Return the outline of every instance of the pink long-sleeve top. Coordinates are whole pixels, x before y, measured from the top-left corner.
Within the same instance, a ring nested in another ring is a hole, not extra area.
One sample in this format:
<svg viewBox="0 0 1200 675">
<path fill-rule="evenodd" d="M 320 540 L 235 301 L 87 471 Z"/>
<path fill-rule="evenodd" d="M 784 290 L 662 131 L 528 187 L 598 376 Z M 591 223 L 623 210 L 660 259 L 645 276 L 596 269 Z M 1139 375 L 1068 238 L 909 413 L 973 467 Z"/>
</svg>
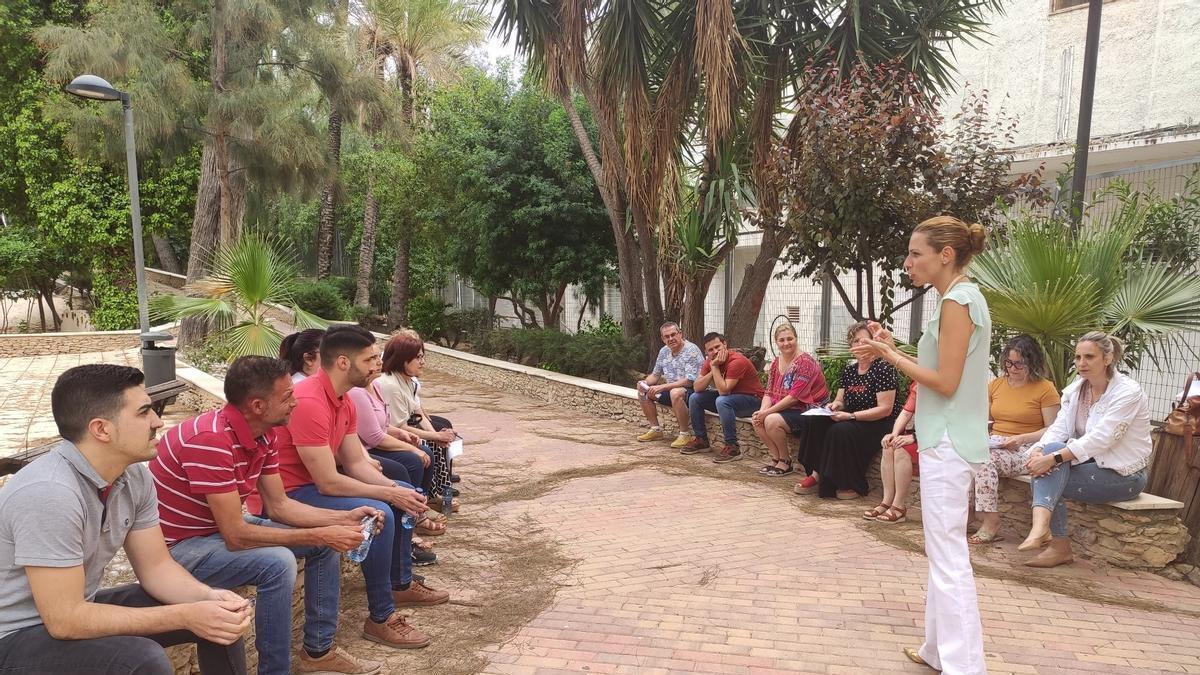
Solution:
<svg viewBox="0 0 1200 675">
<path fill-rule="evenodd" d="M 388 411 L 387 406 L 378 396 L 373 396 L 364 388 L 357 387 L 350 390 L 348 394 L 355 407 L 357 414 L 357 434 L 366 449 L 374 449 L 387 436 L 388 422 Z M 373 383 L 367 386 L 374 387 Z"/>
</svg>

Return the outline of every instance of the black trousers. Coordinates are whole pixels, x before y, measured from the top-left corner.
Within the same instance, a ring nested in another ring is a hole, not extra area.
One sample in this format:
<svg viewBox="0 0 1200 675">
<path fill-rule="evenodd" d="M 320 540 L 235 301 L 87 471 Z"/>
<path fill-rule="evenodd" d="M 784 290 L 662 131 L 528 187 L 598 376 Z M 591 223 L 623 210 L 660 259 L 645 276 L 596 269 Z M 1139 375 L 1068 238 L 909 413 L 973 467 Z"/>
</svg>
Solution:
<svg viewBox="0 0 1200 675">
<path fill-rule="evenodd" d="M 869 486 L 866 477 L 867 473 L 881 449 L 882 438 L 891 431 L 894 419 L 889 417 L 873 421 L 850 421 L 834 422 L 830 417 L 812 416 L 806 426 L 799 457 L 806 474 L 819 473 L 819 496 L 829 498 L 835 497 L 837 491 L 853 490 L 862 495 L 868 494 Z"/>
<path fill-rule="evenodd" d="M 116 675 L 173 675 L 173 670 L 163 648 L 188 643 L 197 644 L 200 670 L 203 675 L 246 675 L 244 644 L 241 640 L 227 646 L 205 640 L 189 631 L 179 630 L 148 636 L 116 636 L 77 640 L 62 640 L 52 637 L 44 625 L 39 624 L 16 631 L 0 640 L 0 673 L 43 674 L 78 673 Z M 154 607 L 162 605 L 145 592 L 138 583 L 99 591 L 93 602 L 128 607 Z"/>
</svg>

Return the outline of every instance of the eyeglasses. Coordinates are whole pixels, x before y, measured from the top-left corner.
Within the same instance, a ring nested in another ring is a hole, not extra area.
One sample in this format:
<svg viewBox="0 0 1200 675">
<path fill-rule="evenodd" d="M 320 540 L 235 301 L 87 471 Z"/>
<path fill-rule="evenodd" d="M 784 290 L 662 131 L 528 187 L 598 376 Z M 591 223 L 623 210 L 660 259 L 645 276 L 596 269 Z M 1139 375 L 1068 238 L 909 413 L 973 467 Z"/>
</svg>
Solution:
<svg viewBox="0 0 1200 675">
<path fill-rule="evenodd" d="M 1003 363 L 1005 368 L 1007 369 L 1011 368 L 1016 369 L 1023 369 L 1027 368 L 1027 364 L 1023 361 L 1013 361 L 1006 358 Z"/>
</svg>

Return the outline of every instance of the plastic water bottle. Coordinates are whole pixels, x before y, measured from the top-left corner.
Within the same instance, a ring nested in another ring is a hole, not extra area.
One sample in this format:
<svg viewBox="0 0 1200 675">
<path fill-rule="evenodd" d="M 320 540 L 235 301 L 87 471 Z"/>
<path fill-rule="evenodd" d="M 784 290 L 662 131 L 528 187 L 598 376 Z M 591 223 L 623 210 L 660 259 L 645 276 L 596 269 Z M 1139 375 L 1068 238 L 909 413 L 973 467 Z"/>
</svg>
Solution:
<svg viewBox="0 0 1200 675">
<path fill-rule="evenodd" d="M 358 548 L 348 551 L 346 554 L 347 559 L 354 563 L 362 563 L 367 556 L 371 544 L 375 535 L 375 516 L 365 516 L 361 522 L 363 534 L 363 541 Z"/>
<path fill-rule="evenodd" d="M 442 507 L 442 514 L 449 520 L 452 509 L 452 502 L 453 494 L 451 484 L 448 478 L 443 487 Z"/>
<path fill-rule="evenodd" d="M 410 530 L 414 528 L 416 520 L 412 515 L 407 512 L 403 512 L 401 518 L 401 525 L 403 529 Z M 419 494 L 424 494 L 422 488 L 415 488 L 415 491 Z"/>
</svg>

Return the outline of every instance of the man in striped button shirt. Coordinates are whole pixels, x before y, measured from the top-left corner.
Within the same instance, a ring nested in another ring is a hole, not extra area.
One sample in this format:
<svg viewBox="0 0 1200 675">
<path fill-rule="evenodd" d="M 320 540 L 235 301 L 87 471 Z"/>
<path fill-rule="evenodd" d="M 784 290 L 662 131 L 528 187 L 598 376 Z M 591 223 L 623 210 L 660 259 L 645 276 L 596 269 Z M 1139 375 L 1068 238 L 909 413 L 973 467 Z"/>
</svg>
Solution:
<svg viewBox="0 0 1200 675">
<path fill-rule="evenodd" d="M 364 540 L 360 522 L 368 515 L 383 516 L 370 506 L 347 511 L 316 508 L 290 499 L 282 488 L 273 427 L 286 424 L 296 403 L 286 363 L 272 358 L 250 356 L 237 359 L 230 367 L 223 384 L 228 405 L 183 422 L 163 435 L 149 467 L 157 490 L 162 529 L 173 558 L 198 579 L 213 586 L 230 589 L 246 585 L 257 586 L 256 637 L 260 674 L 291 673 L 292 600 L 297 574 L 296 557 L 305 557 L 305 621 L 303 646 L 293 672 L 378 673 L 381 663 L 358 659 L 332 644 L 337 625 L 340 576 L 339 553 L 356 548 Z M 272 520 L 242 515 L 245 497 L 257 491 Z"/>
</svg>

